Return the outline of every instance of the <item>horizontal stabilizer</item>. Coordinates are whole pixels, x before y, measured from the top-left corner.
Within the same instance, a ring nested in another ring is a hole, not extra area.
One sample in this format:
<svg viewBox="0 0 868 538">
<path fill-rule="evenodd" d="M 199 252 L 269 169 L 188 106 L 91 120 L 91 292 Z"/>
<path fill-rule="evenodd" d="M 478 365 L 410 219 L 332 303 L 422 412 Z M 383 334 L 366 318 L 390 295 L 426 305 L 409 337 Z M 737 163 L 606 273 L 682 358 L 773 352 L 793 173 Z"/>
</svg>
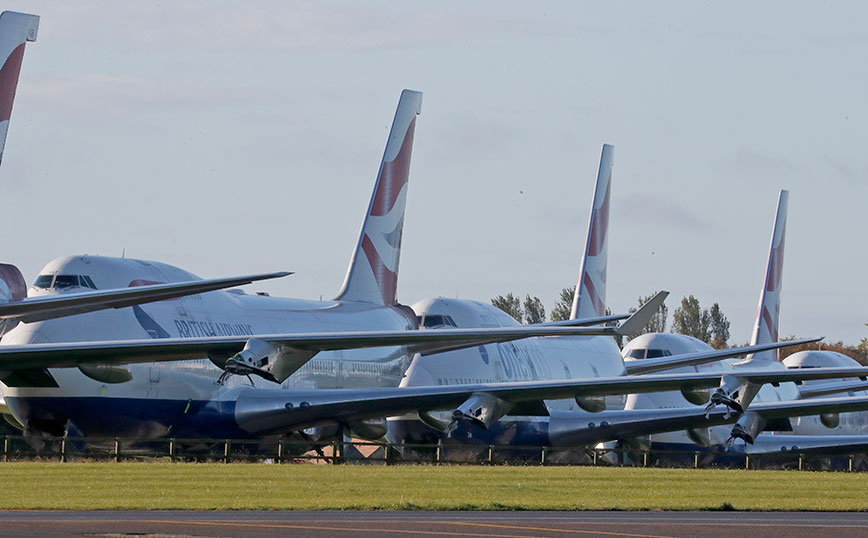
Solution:
<svg viewBox="0 0 868 538">
<path fill-rule="evenodd" d="M 630 318 L 632 314 L 616 314 L 614 315 L 610 315 L 597 317 L 556 321 L 534 324 L 534 326 L 557 327 L 577 327 L 597 325 L 614 321 L 618 321 Z"/>
<path fill-rule="evenodd" d="M 641 334 L 643 330 L 651 320 L 665 300 L 669 296 L 669 291 L 660 291 L 651 299 L 643 305 L 617 329 L 617 333 L 623 336 L 635 336 Z"/>
<path fill-rule="evenodd" d="M 758 345 L 676 355 L 654 359 L 648 359 L 629 361 L 625 361 L 625 368 L 628 374 L 634 375 L 652 373 L 687 366 L 692 366 L 745 355 L 747 354 L 816 342 L 822 340 L 822 336 L 819 338 L 796 340 Z"/>
<path fill-rule="evenodd" d="M 0 319 L 16 319 L 25 323 L 57 318 L 112 308 L 120 308 L 170 299 L 242 285 L 254 282 L 286 276 L 293 273 L 285 272 L 276 272 L 235 277 L 161 284 L 77 293 L 33 297 L 0 305 Z"/>
</svg>

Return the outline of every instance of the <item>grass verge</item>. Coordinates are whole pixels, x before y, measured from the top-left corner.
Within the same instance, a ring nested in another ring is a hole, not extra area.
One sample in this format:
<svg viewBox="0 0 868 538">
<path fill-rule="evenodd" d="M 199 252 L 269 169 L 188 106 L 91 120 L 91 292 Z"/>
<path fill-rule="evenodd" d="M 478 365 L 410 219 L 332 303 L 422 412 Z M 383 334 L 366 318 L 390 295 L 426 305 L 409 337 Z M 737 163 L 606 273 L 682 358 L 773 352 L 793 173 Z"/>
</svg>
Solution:
<svg viewBox="0 0 868 538">
<path fill-rule="evenodd" d="M 305 465 L 140 463 L 26 463 L 0 463 L 0 509 L 227 509 L 498 510 L 814 510 L 847 511 L 868 510 L 868 477 L 860 474 L 810 472 L 576 467 L 422 466 L 341 466 Z"/>
</svg>

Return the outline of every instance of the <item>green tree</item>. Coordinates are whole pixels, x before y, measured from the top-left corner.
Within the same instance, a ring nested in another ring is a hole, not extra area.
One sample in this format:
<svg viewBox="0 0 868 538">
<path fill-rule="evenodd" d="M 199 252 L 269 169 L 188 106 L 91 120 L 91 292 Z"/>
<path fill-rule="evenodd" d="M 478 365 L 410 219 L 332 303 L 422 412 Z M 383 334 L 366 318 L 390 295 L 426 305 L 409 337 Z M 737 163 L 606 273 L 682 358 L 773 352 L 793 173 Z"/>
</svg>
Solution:
<svg viewBox="0 0 868 538">
<path fill-rule="evenodd" d="M 551 321 L 561 321 L 568 320 L 571 314 L 574 294 L 575 294 L 575 286 L 568 288 L 563 288 L 560 293 L 559 297 L 551 313 Z"/>
<path fill-rule="evenodd" d="M 868 356 L 868 338 L 862 338 L 859 345 L 857 346 L 857 350 L 862 354 L 865 356 Z M 868 327 L 868 323 L 865 323 L 866 327 Z"/>
<path fill-rule="evenodd" d="M 833 351 L 847 355 L 863 365 L 868 365 L 868 338 L 863 338 L 859 344 L 855 345 L 849 345 L 845 344 L 841 341 L 836 342 L 824 341 L 812 343 L 802 344 L 781 349 L 781 357 L 784 358 L 800 351 L 807 351 L 818 350 Z M 782 341 L 801 339 L 795 336 L 780 339 Z"/>
<path fill-rule="evenodd" d="M 491 300 L 491 304 L 505 312 L 521 323 L 523 319 L 523 313 L 520 299 L 509 292 L 506 296 L 499 295 Z"/>
<path fill-rule="evenodd" d="M 710 339 L 710 315 L 708 310 L 703 311 L 700 306 L 699 301 L 692 294 L 682 299 L 681 306 L 674 311 L 672 332 L 691 336 L 708 343 Z"/>
<path fill-rule="evenodd" d="M 546 319 L 544 306 L 540 299 L 536 296 L 532 297 L 527 294 L 523 305 L 524 309 L 524 313 L 525 323 L 530 324 L 544 323 Z"/>
<path fill-rule="evenodd" d="M 716 349 L 722 349 L 728 347 L 728 340 L 730 335 L 729 330 L 730 324 L 728 320 L 721 310 L 718 303 L 715 302 L 709 310 L 709 344 Z"/>
</svg>

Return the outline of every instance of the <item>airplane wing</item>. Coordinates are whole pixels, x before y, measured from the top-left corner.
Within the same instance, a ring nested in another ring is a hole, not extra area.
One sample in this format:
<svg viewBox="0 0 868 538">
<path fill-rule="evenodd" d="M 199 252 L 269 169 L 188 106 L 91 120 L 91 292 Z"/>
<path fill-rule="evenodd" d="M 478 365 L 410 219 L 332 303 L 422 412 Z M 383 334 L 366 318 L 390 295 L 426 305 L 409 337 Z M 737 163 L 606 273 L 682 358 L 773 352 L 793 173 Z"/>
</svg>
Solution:
<svg viewBox="0 0 868 538">
<path fill-rule="evenodd" d="M 848 455 L 861 452 L 865 452 L 868 447 L 868 435 L 799 435 L 789 434 L 785 435 L 765 433 L 760 433 L 753 444 L 746 444 L 740 447 L 746 454 L 772 454 L 789 452 L 801 454 Z M 734 449 L 738 447 L 730 447 Z"/>
<path fill-rule="evenodd" d="M 694 407 L 655 409 L 616 410 L 585 414 L 580 418 L 573 412 L 551 411 L 549 435 L 553 443 L 563 446 L 582 445 L 688 429 L 696 430 L 713 426 L 736 423 L 741 415 L 718 407 L 706 414 L 704 407 Z M 748 409 L 767 422 L 777 419 L 833 413 L 868 410 L 868 397 L 842 397 L 838 398 L 752 403 Z"/>
<path fill-rule="evenodd" d="M 16 383 L 47 383 L 49 387 L 54 381 L 41 369 L 82 366 L 107 366 L 134 363 L 200 359 L 208 358 L 232 374 L 257 375 L 279 384 L 321 351 L 378 347 L 405 346 L 410 353 L 428 354 L 530 337 L 616 335 L 626 326 L 629 331 L 641 329 L 658 306 L 652 308 L 641 308 L 628 319 L 622 328 L 606 327 L 551 327 L 527 326 L 419 331 L 407 330 L 277 334 L 271 335 L 152 339 L 0 346 L 0 372 L 27 370 L 36 374 L 31 379 L 16 377 Z"/>
<path fill-rule="evenodd" d="M 302 391 L 275 389 L 256 389 L 246 386 L 229 389 L 237 392 L 235 418 L 239 427 L 252 434 L 264 434 L 302 428 L 323 423 L 346 423 L 378 417 L 393 416 L 415 412 L 453 409 L 453 416 L 470 419 L 488 425 L 513 410 L 535 405 L 544 400 L 682 389 L 700 389 L 718 386 L 722 374 L 703 373 L 680 375 L 664 374 L 643 376 L 463 385 L 362 389 L 323 389 Z M 817 368 L 812 369 L 741 372 L 741 376 L 753 383 L 778 383 L 851 376 L 868 376 L 868 368 Z M 805 401 L 796 402 L 809 415 L 830 408 L 817 400 L 810 409 Z M 868 396 L 863 403 L 868 410 Z"/>
<path fill-rule="evenodd" d="M 0 346 L 0 371 L 23 369 L 73 367 L 83 364 L 106 364 L 111 365 L 227 357 L 242 351 L 250 341 L 259 341 L 291 351 L 315 353 L 321 351 L 397 346 L 406 346 L 410 352 L 434 353 L 440 350 L 475 346 L 487 343 L 504 342 L 529 337 L 610 335 L 615 334 L 614 328 L 550 327 L 518 326 L 481 329 L 451 329 L 424 331 L 418 330 L 335 332 L 281 334 L 268 335 L 149 339 Z"/>
<path fill-rule="evenodd" d="M 842 393 L 868 390 L 868 382 L 862 381 L 842 381 L 842 382 L 823 384 L 813 384 L 809 386 L 799 386 L 799 398 L 802 399 L 819 397 Z"/>
<path fill-rule="evenodd" d="M 815 342 L 823 339 L 817 338 L 779 342 L 759 345 L 747 346 L 702 352 L 674 355 L 660 358 L 625 361 L 625 368 L 628 374 L 632 375 L 652 373 L 685 366 L 692 366 L 762 351 Z"/>
<path fill-rule="evenodd" d="M 22 322 L 34 322 L 111 308 L 119 308 L 159 301 L 252 283 L 258 281 L 282 277 L 293 273 L 287 272 L 276 272 L 235 277 L 149 285 L 126 288 L 34 297 L 0 305 L 0 319 L 16 319 Z"/>
</svg>

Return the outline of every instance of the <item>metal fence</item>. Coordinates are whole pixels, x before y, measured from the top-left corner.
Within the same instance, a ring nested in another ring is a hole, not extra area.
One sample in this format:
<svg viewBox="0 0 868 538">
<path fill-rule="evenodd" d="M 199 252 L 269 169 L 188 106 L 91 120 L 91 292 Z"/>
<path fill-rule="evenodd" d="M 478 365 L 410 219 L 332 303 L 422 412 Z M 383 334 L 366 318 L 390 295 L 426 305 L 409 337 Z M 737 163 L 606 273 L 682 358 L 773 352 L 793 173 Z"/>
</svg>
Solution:
<svg viewBox="0 0 868 538">
<path fill-rule="evenodd" d="M 28 439 L 23 436 L 10 435 L 2 437 L 2 461 L 124 461 L 237 462 L 330 464 L 412 464 L 457 465 L 461 464 L 562 466 L 567 465 L 654 467 L 825 470 L 868 472 L 868 454 L 843 455 L 788 452 L 758 455 L 734 452 L 671 450 L 619 449 L 601 448 L 466 444 L 456 442 L 429 444 L 394 444 L 349 440 L 314 444 L 310 442 L 279 439 L 252 440 L 167 438 L 144 442 L 130 442 L 119 439 L 98 441 L 73 437 Z"/>
</svg>

